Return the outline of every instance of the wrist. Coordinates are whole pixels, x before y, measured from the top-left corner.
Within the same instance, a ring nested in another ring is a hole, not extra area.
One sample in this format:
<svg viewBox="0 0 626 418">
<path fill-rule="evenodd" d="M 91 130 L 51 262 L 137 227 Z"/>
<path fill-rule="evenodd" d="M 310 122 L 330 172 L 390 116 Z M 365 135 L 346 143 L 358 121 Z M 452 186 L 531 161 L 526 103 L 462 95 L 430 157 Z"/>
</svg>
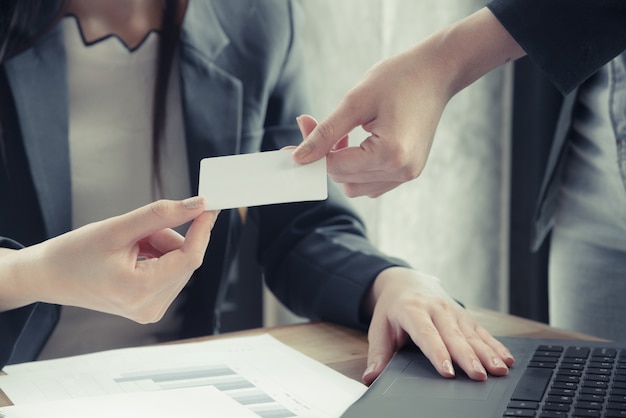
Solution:
<svg viewBox="0 0 626 418">
<path fill-rule="evenodd" d="M 404 281 L 413 274 L 413 270 L 406 267 L 395 266 L 387 268 L 379 273 L 374 280 L 367 295 L 363 308 L 366 313 L 371 316 L 376 305 L 384 289 L 396 282 L 401 282 L 400 286 L 403 286 Z"/>
<path fill-rule="evenodd" d="M 0 248 L 0 287 L 2 291 L 0 294 L 0 312 L 14 309 L 31 304 L 38 300 L 32 290 L 31 280 L 33 276 L 32 263 L 29 261 L 28 248 L 16 250 L 17 249 Z"/>
<path fill-rule="evenodd" d="M 508 62 L 513 61 L 525 55 L 523 50 L 506 30 L 489 9 L 485 7 L 473 14 L 438 31 L 424 42 L 424 46 L 430 48 L 440 81 L 440 86 L 450 98 L 492 70 Z"/>
</svg>

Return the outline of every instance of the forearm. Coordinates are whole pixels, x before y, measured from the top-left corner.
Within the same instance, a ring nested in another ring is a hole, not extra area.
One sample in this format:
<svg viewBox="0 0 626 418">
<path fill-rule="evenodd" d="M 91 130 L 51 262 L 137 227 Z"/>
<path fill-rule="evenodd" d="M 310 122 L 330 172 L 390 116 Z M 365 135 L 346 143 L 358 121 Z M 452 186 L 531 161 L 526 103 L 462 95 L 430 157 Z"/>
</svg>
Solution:
<svg viewBox="0 0 626 418">
<path fill-rule="evenodd" d="M 438 75 L 439 87 L 445 91 L 447 97 L 451 97 L 492 70 L 506 63 L 517 59 L 525 55 L 524 51 L 506 30 L 489 9 L 483 8 L 475 13 L 438 31 L 424 41 L 407 52 L 422 61 L 426 56 L 431 61 Z M 419 69 L 424 68 L 423 64 L 415 66 Z"/>
</svg>

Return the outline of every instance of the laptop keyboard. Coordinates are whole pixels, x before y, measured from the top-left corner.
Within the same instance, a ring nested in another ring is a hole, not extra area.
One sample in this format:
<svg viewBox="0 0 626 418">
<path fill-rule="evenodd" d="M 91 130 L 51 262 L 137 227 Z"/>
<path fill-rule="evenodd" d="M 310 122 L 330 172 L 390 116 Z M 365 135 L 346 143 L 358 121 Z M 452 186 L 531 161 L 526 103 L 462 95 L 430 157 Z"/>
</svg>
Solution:
<svg viewBox="0 0 626 418">
<path fill-rule="evenodd" d="M 626 417 L 626 349 L 604 348 L 594 348 L 578 346 L 540 345 L 536 350 L 514 392 L 503 417 L 514 417 L 560 418 L 565 417 Z"/>
</svg>

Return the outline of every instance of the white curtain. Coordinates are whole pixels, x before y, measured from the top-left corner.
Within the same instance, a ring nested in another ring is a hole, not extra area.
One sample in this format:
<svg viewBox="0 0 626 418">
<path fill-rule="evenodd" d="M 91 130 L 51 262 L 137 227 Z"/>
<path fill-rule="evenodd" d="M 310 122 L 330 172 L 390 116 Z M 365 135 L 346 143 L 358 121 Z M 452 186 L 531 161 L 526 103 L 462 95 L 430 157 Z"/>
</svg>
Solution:
<svg viewBox="0 0 626 418">
<path fill-rule="evenodd" d="M 364 218 L 371 238 L 385 252 L 405 259 L 417 269 L 438 276 L 452 295 L 466 304 L 504 311 L 508 309 L 508 183 L 509 161 L 508 120 L 510 68 L 502 68 L 491 73 L 453 98 L 442 116 L 426 168 L 420 177 L 376 199 L 358 198 L 352 200 Z M 374 63 L 410 47 L 440 28 L 466 16 L 484 6 L 484 0 L 441 0 L 437 1 L 393 0 L 299 0 L 307 21 L 304 36 L 304 45 L 316 112 L 315 117 L 321 120 L 332 111 L 342 97 Z M 269 325 L 298 319 L 283 312 L 269 297 L 265 316 Z M 364 132 L 357 130 L 350 137 L 354 144 L 365 137 Z"/>
</svg>

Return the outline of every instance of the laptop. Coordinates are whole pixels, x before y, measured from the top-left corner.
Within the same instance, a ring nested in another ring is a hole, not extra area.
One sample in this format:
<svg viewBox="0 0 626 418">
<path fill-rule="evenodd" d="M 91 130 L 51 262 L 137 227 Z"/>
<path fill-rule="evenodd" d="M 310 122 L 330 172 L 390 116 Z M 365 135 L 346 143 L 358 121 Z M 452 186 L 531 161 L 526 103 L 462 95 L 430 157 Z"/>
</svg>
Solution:
<svg viewBox="0 0 626 418">
<path fill-rule="evenodd" d="M 445 379 L 438 374 L 424 355 L 415 347 L 405 348 L 396 354 L 381 374 L 367 390 L 341 417 L 348 418 L 382 418 L 408 417 L 447 418 L 533 417 L 542 418 L 580 417 L 626 417 L 626 348 L 625 344 L 576 340 L 540 339 L 525 337 L 498 337 L 514 355 L 516 362 L 507 376 L 501 377 L 490 376 L 485 382 L 473 381 L 457 368 L 457 376 L 453 379 Z"/>
</svg>

